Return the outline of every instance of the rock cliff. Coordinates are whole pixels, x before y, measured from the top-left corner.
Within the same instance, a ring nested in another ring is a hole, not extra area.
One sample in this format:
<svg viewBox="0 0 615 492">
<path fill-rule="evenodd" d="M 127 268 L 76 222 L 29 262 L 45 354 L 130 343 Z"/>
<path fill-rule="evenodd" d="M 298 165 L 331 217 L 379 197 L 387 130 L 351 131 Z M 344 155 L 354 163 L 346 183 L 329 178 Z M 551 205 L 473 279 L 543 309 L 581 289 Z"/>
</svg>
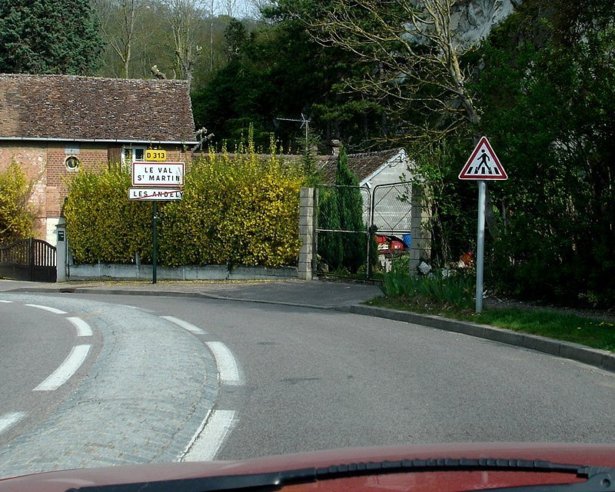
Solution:
<svg viewBox="0 0 615 492">
<path fill-rule="evenodd" d="M 452 20 L 453 29 L 456 35 L 457 42 L 466 47 L 474 44 L 487 36 L 493 27 L 510 15 L 524 0 L 466 0 L 458 2 L 453 9 Z"/>
</svg>

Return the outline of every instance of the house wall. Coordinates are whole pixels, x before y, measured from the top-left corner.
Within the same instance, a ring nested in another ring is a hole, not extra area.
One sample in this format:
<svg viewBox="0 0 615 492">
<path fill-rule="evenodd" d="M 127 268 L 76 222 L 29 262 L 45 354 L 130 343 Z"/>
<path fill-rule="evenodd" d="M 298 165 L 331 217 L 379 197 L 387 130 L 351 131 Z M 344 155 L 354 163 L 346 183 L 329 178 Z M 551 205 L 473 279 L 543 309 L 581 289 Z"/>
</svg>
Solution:
<svg viewBox="0 0 615 492">
<path fill-rule="evenodd" d="M 399 156 L 402 158 L 395 157 L 378 170 L 377 172 L 363 180 L 360 184 L 362 186 L 369 186 L 371 192 L 376 203 L 375 224 L 381 229 L 389 229 L 389 225 L 395 225 L 395 231 L 404 232 L 411 230 L 411 213 L 406 213 L 411 204 L 398 201 L 398 196 L 402 190 L 396 188 L 395 192 L 387 193 L 387 188 L 376 188 L 380 185 L 384 185 L 401 182 L 400 177 L 403 174 L 408 174 L 408 162 L 404 154 Z M 364 212 L 364 222 L 368 223 L 369 217 L 369 211 Z M 411 195 L 411 186 L 403 191 Z"/>
<path fill-rule="evenodd" d="M 106 145 L 96 144 L 87 144 L 78 145 L 71 143 L 64 144 L 60 143 L 50 143 L 47 147 L 47 182 L 46 193 L 46 217 L 53 218 L 57 218 L 61 216 L 62 207 L 64 199 L 67 195 L 67 183 L 70 178 L 77 171 L 70 171 L 66 168 L 65 161 L 68 157 L 72 155 L 78 158 L 80 162 L 80 168 L 90 170 L 103 170 L 107 168 L 108 164 L 108 153 Z M 44 238 L 50 242 L 49 238 Z"/>
</svg>

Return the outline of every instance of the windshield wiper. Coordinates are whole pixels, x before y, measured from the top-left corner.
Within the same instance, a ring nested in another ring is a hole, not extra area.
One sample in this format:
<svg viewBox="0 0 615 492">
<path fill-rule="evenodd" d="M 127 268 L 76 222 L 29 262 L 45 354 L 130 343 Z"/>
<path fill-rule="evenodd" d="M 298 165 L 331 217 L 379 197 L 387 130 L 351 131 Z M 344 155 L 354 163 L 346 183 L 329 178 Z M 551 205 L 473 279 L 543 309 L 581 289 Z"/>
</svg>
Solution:
<svg viewBox="0 0 615 492">
<path fill-rule="evenodd" d="M 588 479 L 584 482 L 560 485 L 546 485 L 491 489 L 483 489 L 488 490 L 524 492 L 553 491 L 557 490 L 579 492 L 615 491 L 615 469 L 578 465 L 562 464 L 538 460 L 506 459 L 446 459 L 421 459 L 344 464 L 320 468 L 315 467 L 275 472 L 243 475 L 233 475 L 113 485 L 91 486 L 67 489 L 67 492 L 205 492 L 240 490 L 250 490 L 275 491 L 287 485 L 358 476 L 403 473 L 461 471 L 508 471 L 546 473 L 565 473 Z"/>
<path fill-rule="evenodd" d="M 482 489 L 489 492 L 600 492 L 615 491 L 615 474 L 613 469 L 608 469 L 602 472 L 598 471 L 584 482 L 573 483 L 569 484 L 553 484 L 531 485 L 512 487 L 496 488 Z"/>
</svg>

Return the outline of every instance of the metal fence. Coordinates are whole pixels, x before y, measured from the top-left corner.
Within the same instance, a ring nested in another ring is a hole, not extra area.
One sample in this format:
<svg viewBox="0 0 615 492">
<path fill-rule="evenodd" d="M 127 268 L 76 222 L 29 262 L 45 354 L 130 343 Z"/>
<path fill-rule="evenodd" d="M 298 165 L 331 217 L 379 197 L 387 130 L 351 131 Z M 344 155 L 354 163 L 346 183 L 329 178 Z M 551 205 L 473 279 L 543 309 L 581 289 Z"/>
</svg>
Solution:
<svg viewBox="0 0 615 492">
<path fill-rule="evenodd" d="M 374 225 L 378 232 L 389 234 L 398 234 L 411 233 L 412 219 L 411 186 L 411 182 L 394 183 L 378 185 L 373 188 L 370 213 L 368 221 L 373 228 Z"/>
<path fill-rule="evenodd" d="M 348 248 L 343 254 L 353 254 L 350 250 L 358 251 L 364 266 L 365 274 L 368 278 L 371 273 L 370 257 L 374 254 L 371 250 L 377 246 L 371 242 L 371 236 L 375 234 L 396 235 L 403 236 L 411 234 L 412 228 L 412 207 L 411 182 L 397 182 L 377 185 L 372 188 L 365 186 L 349 186 L 323 185 L 318 188 L 317 212 L 318 216 L 316 231 L 316 249 L 322 264 L 327 264 L 327 258 L 323 256 L 329 248 L 331 234 L 347 236 L 341 241 L 345 246 L 351 242 L 346 238 L 350 235 L 359 236 L 362 243 L 359 247 Z M 360 229 L 352 230 L 342 227 L 336 227 L 330 222 L 322 206 L 327 194 L 338 192 L 342 188 L 350 188 L 357 189 L 361 195 L 363 224 Z M 342 275 L 358 272 L 346 272 L 341 268 L 337 274 Z M 346 258 L 345 262 L 357 266 L 351 259 Z"/>
</svg>

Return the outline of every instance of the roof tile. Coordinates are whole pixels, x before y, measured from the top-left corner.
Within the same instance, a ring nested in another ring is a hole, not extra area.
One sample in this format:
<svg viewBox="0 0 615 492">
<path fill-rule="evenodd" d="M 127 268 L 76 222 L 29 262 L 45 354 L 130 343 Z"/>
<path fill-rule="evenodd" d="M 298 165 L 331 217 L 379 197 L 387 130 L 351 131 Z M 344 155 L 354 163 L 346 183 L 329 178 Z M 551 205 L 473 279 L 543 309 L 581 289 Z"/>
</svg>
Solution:
<svg viewBox="0 0 615 492">
<path fill-rule="evenodd" d="M 48 138 L 86 140 L 153 141 L 191 142 L 195 140 L 193 119 L 188 82 L 181 80 L 160 80 L 120 79 L 59 75 L 0 74 L 0 137 L 23 138 Z"/>
</svg>

